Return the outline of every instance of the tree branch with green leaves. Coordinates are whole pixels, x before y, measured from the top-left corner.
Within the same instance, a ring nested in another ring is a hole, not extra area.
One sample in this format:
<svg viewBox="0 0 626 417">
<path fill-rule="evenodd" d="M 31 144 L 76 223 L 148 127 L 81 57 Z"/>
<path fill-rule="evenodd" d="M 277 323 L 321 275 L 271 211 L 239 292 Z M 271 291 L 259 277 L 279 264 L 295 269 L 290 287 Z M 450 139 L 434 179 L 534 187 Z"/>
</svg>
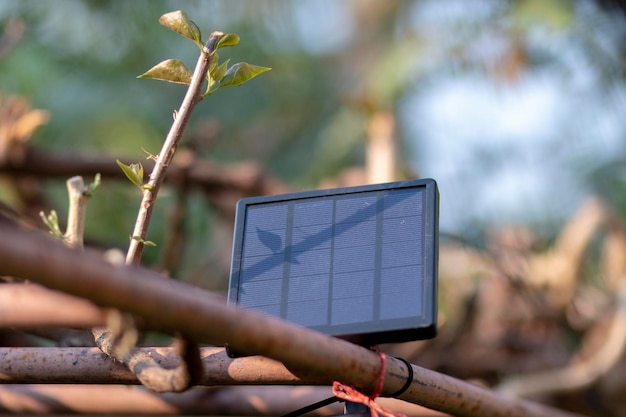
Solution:
<svg viewBox="0 0 626 417">
<path fill-rule="evenodd" d="M 239 86 L 260 74 L 271 69 L 242 62 L 229 66 L 229 60 L 220 64 L 217 51 L 224 47 L 233 47 L 239 43 L 239 36 L 218 31 L 212 32 L 205 44 L 199 27 L 182 11 L 174 11 L 161 16 L 159 22 L 164 26 L 193 41 L 201 51 L 193 73 L 181 61 L 174 59 L 165 60 L 138 77 L 160 80 L 187 85 L 188 89 L 178 110 L 173 112 L 173 122 L 158 155 L 149 157 L 155 160 L 155 166 L 145 183 L 143 166 L 139 163 L 127 165 L 118 160 L 118 164 L 129 180 L 141 190 L 142 198 L 126 257 L 126 265 L 139 265 L 144 246 L 155 246 L 147 237 L 150 221 L 159 191 L 193 111 L 199 102 L 223 88 Z M 132 370 L 136 366 L 141 372 L 136 375 L 147 387 L 156 391 L 181 391 L 189 387 L 193 382 L 196 365 L 199 360 L 198 349 L 192 344 L 185 341 L 180 350 L 184 360 L 178 368 L 171 370 L 164 370 L 151 358 L 147 357 L 134 345 L 135 337 L 125 338 L 124 333 L 136 334 L 134 326 L 120 315 L 117 330 L 99 328 L 92 330 L 98 347 L 106 353 L 113 356 Z M 116 345 L 115 340 L 127 340 L 126 346 Z"/>
<path fill-rule="evenodd" d="M 199 47 L 201 52 L 193 74 L 180 60 L 168 59 L 158 64 L 143 74 L 138 78 L 149 78 L 188 85 L 188 89 L 180 107 L 174 114 L 174 121 L 159 153 L 155 158 L 156 163 L 147 183 L 143 183 L 143 169 L 140 165 L 134 169 L 130 166 L 120 165 L 130 180 L 142 190 L 143 196 L 126 259 L 127 264 L 138 264 L 141 258 L 155 201 L 166 174 L 167 168 L 171 162 L 195 106 L 206 97 L 224 88 L 241 85 L 258 75 L 271 69 L 241 62 L 228 67 L 229 59 L 220 65 L 218 52 L 219 48 L 236 46 L 239 42 L 239 36 L 216 31 L 211 33 L 207 42 L 203 42 L 201 33 L 196 24 L 181 11 L 174 11 L 161 16 L 159 22 L 163 25 L 191 40 Z M 134 177 L 128 174 L 128 170 L 135 173 Z"/>
</svg>

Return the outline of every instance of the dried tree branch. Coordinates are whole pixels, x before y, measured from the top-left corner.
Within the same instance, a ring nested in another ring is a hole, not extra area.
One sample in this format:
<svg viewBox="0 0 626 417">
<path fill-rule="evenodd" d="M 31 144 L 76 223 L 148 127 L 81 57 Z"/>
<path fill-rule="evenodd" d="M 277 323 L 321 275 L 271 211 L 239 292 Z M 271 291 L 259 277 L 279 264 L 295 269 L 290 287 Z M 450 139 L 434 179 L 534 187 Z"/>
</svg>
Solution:
<svg viewBox="0 0 626 417">
<path fill-rule="evenodd" d="M 73 383 L 78 384 L 117 384 L 134 385 L 140 383 L 136 375 L 118 362 L 111 360 L 97 348 L 0 348 L 0 383 L 7 384 Z M 274 360 L 259 356 L 236 358 L 229 358 L 224 348 L 212 347 L 201 348 L 201 365 L 204 371 L 197 385 L 212 386 L 247 385 L 328 385 L 332 383 L 332 379 L 311 375 L 297 376 L 282 364 Z M 141 348 L 142 353 L 151 357 L 163 367 L 169 369 L 176 367 L 180 361 L 176 349 L 168 347 Z"/>
<path fill-rule="evenodd" d="M 544 372 L 518 376 L 507 379 L 496 389 L 504 394 L 519 397 L 530 397 L 535 395 L 579 390 L 588 386 L 595 382 L 615 365 L 623 355 L 626 347 L 626 281 L 621 285 L 616 297 L 616 310 L 607 336 L 603 344 L 591 357 L 562 369 L 551 370 Z"/>
<path fill-rule="evenodd" d="M 19 386 L 0 386 L 0 412 L 50 414 L 70 413 L 75 414 L 176 415 L 200 415 L 243 416 L 282 415 L 331 396 L 331 390 L 326 387 L 232 387 L 216 389 L 197 389 L 178 394 L 156 394 L 140 387 L 101 385 L 23 385 Z M 446 415 L 398 400 L 384 398 L 377 400 L 383 407 L 396 410 L 412 417 L 441 417 Z M 322 416 L 341 414 L 343 406 L 338 402 L 314 411 L 307 415 Z"/>
<path fill-rule="evenodd" d="M 231 191 L 243 195 L 254 195 L 277 194 L 293 190 L 275 177 L 271 177 L 256 161 L 245 161 L 225 165 L 203 160 L 197 160 L 178 162 L 175 157 L 168 169 L 168 173 L 165 182 L 176 184 L 183 181 L 193 187 L 199 188 L 210 194 L 217 192 Z M 88 154 L 80 154 L 56 153 L 52 151 L 40 151 L 33 148 L 28 148 L 22 161 L 0 161 L 0 173 L 17 174 L 24 176 L 29 176 L 51 178 L 66 178 L 73 175 L 92 176 L 98 173 L 107 178 L 126 179 L 113 157 Z"/>
<path fill-rule="evenodd" d="M 33 280 L 47 286 L 89 299 L 101 306 L 112 307 L 144 318 L 148 323 L 171 332 L 180 332 L 199 342 L 217 344 L 227 342 L 237 351 L 263 355 L 280 361 L 296 375 L 310 374 L 341 381 L 369 392 L 373 391 L 377 383 L 381 365 L 379 356 L 372 351 L 280 320 L 243 309 L 238 309 L 225 305 L 222 300 L 210 293 L 180 282 L 164 278 L 157 273 L 136 267 L 123 267 L 111 265 L 92 252 L 78 253 L 38 234 L 0 225 L 0 273 Z M 413 365 L 413 378 L 409 388 L 398 398 L 457 416 L 477 417 L 481 415 L 519 417 L 571 417 L 577 415 L 526 401 L 509 398 L 477 386 Z M 382 395 L 389 395 L 401 389 L 407 380 L 408 371 L 402 361 L 389 358 L 384 376 Z"/>
<path fill-rule="evenodd" d="M 64 293 L 48 289 L 39 285 L 30 283 L 22 283 L 16 284 L 9 283 L 0 285 L 0 304 L 2 308 L 0 316 L 0 328 L 30 329 L 41 327 L 64 327 L 85 329 L 106 324 L 106 319 L 110 310 L 98 307 L 90 301 Z"/>
<path fill-rule="evenodd" d="M 19 42 L 22 38 L 25 31 L 25 24 L 23 20 L 16 18 L 11 18 L 6 24 L 4 28 L 4 33 L 0 37 L 0 60 L 4 58 Z"/>
<path fill-rule="evenodd" d="M 607 330 L 603 332 L 602 343 L 592 350 L 592 354 L 584 355 L 584 349 L 588 343 L 582 342 L 579 360 L 564 368 L 526 375 L 511 377 L 505 380 L 497 389 L 507 394 L 522 397 L 530 397 L 537 394 L 556 393 L 580 390 L 597 382 L 616 365 L 626 350 L 626 265 L 624 255 L 626 248 L 626 232 L 619 218 L 595 201 L 590 201 L 583 207 L 587 215 L 582 230 L 586 232 L 578 235 L 573 232 L 575 224 L 571 222 L 559 240 L 564 247 L 567 236 L 579 244 L 571 244 L 574 248 L 579 247 L 589 240 L 593 230 L 591 225 L 605 224 L 609 226 L 609 233 L 604 242 L 603 274 L 614 296 L 614 310 L 611 322 Z M 585 340 L 595 337 L 597 332 L 588 330 Z M 574 259 L 579 260 L 582 256 L 579 249 Z M 574 219 L 580 219 L 582 215 L 577 215 Z"/>
</svg>

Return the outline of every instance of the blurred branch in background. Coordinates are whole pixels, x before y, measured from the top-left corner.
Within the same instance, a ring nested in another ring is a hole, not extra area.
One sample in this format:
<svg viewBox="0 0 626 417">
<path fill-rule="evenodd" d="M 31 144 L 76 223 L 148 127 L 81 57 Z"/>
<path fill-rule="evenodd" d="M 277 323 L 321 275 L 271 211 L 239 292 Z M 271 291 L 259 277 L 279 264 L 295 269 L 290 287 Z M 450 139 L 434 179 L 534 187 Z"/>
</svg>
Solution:
<svg viewBox="0 0 626 417">
<path fill-rule="evenodd" d="M 0 60 L 2 60 L 5 56 L 9 54 L 12 49 L 17 45 L 24 35 L 25 27 L 24 21 L 20 19 L 11 19 L 4 25 L 4 33 L 0 37 Z"/>
</svg>

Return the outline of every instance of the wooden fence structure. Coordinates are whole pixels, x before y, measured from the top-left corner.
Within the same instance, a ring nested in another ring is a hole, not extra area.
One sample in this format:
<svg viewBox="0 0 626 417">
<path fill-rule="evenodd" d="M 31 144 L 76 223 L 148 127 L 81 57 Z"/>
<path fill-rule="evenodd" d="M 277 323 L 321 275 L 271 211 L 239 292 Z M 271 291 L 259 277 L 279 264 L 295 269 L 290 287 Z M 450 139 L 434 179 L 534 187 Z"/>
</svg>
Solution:
<svg viewBox="0 0 626 417">
<path fill-rule="evenodd" d="M 84 310 L 89 312 L 82 325 L 101 325 L 110 309 L 118 309 L 138 317 L 146 328 L 179 334 L 197 342 L 222 346 L 226 341 L 238 351 L 261 356 L 233 359 L 228 358 L 221 349 L 204 349 L 204 385 L 257 384 L 303 384 L 326 385 L 339 381 L 371 393 L 382 376 L 383 381 L 381 396 L 389 396 L 401 390 L 412 376 L 407 388 L 398 398 L 402 400 L 456 416 L 525 417 L 573 417 L 577 415 L 525 400 L 510 398 L 484 388 L 414 365 L 411 372 L 404 360 L 389 358 L 382 375 L 380 356 L 371 350 L 272 318 L 226 305 L 221 297 L 139 267 L 112 265 L 95 252 L 74 250 L 41 234 L 25 231 L 13 226 L 0 226 L 0 274 L 27 279 L 63 293 L 58 297 L 68 297 L 67 302 L 83 303 Z M 61 362 L 83 360 L 91 364 L 88 372 L 82 371 L 84 382 L 134 383 L 130 374 L 105 368 L 109 366 L 98 353 L 88 350 L 62 350 L 52 349 L 47 351 L 39 349 L 0 349 L 0 383 L 68 382 L 71 375 L 63 374 L 70 366 Z"/>
</svg>

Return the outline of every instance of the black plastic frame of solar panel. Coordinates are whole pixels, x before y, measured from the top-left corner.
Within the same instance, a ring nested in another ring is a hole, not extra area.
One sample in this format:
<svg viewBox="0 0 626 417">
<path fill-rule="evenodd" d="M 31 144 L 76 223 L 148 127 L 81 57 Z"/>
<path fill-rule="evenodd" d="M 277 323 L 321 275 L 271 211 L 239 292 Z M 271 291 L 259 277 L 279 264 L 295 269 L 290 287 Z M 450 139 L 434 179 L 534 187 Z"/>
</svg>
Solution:
<svg viewBox="0 0 626 417">
<path fill-rule="evenodd" d="M 229 303 L 270 315 L 334 336 L 367 346 L 430 338 L 436 336 L 437 299 L 438 225 L 439 196 L 436 182 L 430 178 L 372 185 L 300 192 L 280 195 L 245 198 L 238 202 L 235 219 L 233 252 L 228 297 Z M 230 350 L 229 354 L 239 356 Z"/>
</svg>

